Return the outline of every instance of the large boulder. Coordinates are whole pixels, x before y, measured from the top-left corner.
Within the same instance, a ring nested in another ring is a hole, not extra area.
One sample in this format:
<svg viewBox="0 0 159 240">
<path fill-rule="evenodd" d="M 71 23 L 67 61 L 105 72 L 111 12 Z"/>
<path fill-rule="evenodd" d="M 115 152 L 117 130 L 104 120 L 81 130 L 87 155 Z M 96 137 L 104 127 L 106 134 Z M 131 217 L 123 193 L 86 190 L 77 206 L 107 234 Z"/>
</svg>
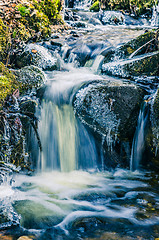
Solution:
<svg viewBox="0 0 159 240">
<path fill-rule="evenodd" d="M 152 76 L 156 76 L 159 75 L 159 51 L 155 51 L 157 52 L 148 53 L 148 54 L 141 55 L 128 59 L 116 61 L 104 64 L 102 67 L 102 71 L 106 73 L 107 74 L 118 76 L 126 77 L 142 75 Z"/>
<path fill-rule="evenodd" d="M 105 56 L 104 63 L 107 63 L 111 61 L 113 62 L 113 61 L 130 58 L 133 53 L 135 55 L 133 56 L 141 55 L 150 52 L 157 51 L 158 49 L 156 38 L 157 36 L 157 32 L 152 31 L 148 31 L 150 32 L 147 32 L 134 39 L 115 49 L 113 50 L 115 51 L 110 51 L 108 55 Z"/>
<path fill-rule="evenodd" d="M 96 82 L 85 85 L 76 93 L 73 104 L 76 115 L 95 132 L 95 138 L 98 134 L 102 136 L 103 141 L 106 152 L 105 158 L 107 159 L 106 165 L 115 166 L 119 163 L 123 166 L 129 165 L 130 153 L 130 149 L 135 131 L 140 107 L 143 97 L 143 91 L 134 84 L 126 83 L 119 81 L 114 81 L 109 83 L 104 81 L 99 81 L 101 82 Z M 124 149 L 122 154 L 122 148 Z"/>
<path fill-rule="evenodd" d="M 21 68 L 30 65 L 34 65 L 44 70 L 53 70 L 57 69 L 57 59 L 44 47 L 37 44 L 33 44 L 27 44 L 22 53 L 17 54 L 15 61 L 15 66 L 19 68 Z"/>
<path fill-rule="evenodd" d="M 35 88 L 36 90 L 43 86 L 43 85 L 45 81 L 45 77 L 43 73 L 38 67 L 34 66 L 27 66 L 18 70 L 14 70 L 14 73 L 16 77 L 16 79 L 20 86 L 20 92 L 22 93 L 26 93 L 26 91 L 30 89 Z"/>
</svg>

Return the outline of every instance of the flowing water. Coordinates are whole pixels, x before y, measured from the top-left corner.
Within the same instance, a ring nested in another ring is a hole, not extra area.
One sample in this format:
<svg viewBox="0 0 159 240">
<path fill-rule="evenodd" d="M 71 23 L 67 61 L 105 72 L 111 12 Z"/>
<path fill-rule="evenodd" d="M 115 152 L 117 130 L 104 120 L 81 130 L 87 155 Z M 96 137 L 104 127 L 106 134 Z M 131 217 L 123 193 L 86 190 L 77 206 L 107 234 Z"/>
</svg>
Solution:
<svg viewBox="0 0 159 240">
<path fill-rule="evenodd" d="M 151 172 L 138 170 L 144 147 L 145 130 L 148 116 L 146 105 L 140 110 L 136 131 L 134 137 L 131 158 L 131 170 L 118 168 L 106 170 L 104 159 L 104 142 L 110 135 L 102 137 L 101 143 L 97 142 L 97 138 L 91 128 L 83 122 L 76 116 L 72 104 L 75 94 L 85 84 L 96 81 L 116 81 L 120 84 L 119 80 L 100 74 L 103 58 L 101 53 L 111 47 L 119 46 L 144 32 L 145 28 L 138 28 L 122 26 L 90 26 L 86 30 L 79 29 L 78 34 L 84 32 L 77 42 L 70 42 L 68 35 L 67 45 L 62 48 L 61 52 L 55 54 L 61 71 L 44 71 L 47 79 L 46 89 L 41 102 L 37 108 L 38 130 L 42 147 L 42 152 L 38 147 L 33 132 L 30 137 L 36 168 L 34 173 L 29 175 L 21 174 L 14 174 L 10 176 L 9 169 L 5 176 L 7 180 L 2 182 L 0 189 L 1 214 L 0 227 L 3 231 L 2 234 L 7 234 L 16 239 L 22 235 L 32 236 L 33 239 L 61 240 L 66 239 L 133 239 L 154 239 L 159 237 L 159 205 L 158 176 Z M 7 142 L 7 125 L 5 134 Z M 78 2 L 76 7 L 84 3 Z M 4 230 L 11 226 L 8 230 Z"/>
</svg>

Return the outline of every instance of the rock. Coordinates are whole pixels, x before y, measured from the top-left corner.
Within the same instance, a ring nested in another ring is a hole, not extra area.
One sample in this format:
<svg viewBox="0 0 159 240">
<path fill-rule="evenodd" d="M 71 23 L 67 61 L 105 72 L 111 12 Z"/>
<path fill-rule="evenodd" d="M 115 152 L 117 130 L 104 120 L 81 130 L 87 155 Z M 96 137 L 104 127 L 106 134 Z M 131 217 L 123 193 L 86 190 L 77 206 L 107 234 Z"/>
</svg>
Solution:
<svg viewBox="0 0 159 240">
<path fill-rule="evenodd" d="M 75 112 L 79 119 L 90 127 L 96 133 L 93 135 L 97 136 L 97 133 L 104 137 L 104 148 L 107 149 L 106 159 L 110 158 L 109 159 L 106 164 L 106 166 L 116 166 L 120 162 L 123 166 L 129 163 L 130 156 L 130 152 L 128 152 L 122 153 L 122 159 L 120 155 L 122 151 L 121 148 L 125 148 L 126 145 L 130 148 L 136 127 L 140 107 L 143 97 L 143 91 L 133 84 L 125 83 L 118 80 L 110 83 L 105 81 L 92 83 L 85 85 L 76 93 L 73 104 Z M 124 153 L 125 155 L 125 163 L 123 159 L 124 159 Z"/>
<path fill-rule="evenodd" d="M 63 44 L 61 42 L 53 40 L 49 41 L 51 42 L 51 45 L 55 46 L 62 47 Z"/>
<path fill-rule="evenodd" d="M 125 19 L 124 15 L 120 12 L 118 11 L 103 11 L 103 13 L 101 19 L 101 20 L 104 25 L 109 24 L 123 24 Z"/>
<path fill-rule="evenodd" d="M 75 21 L 68 21 L 68 24 L 73 27 L 78 28 L 86 28 L 86 26 L 87 26 L 85 22 L 81 21 L 73 22 Z"/>
<path fill-rule="evenodd" d="M 53 57 L 49 51 L 45 48 L 44 47 L 37 44 L 27 44 L 22 53 L 20 53 L 16 56 L 15 63 L 16 67 L 21 68 L 30 65 L 34 65 L 45 70 L 53 70 L 57 69 L 57 64 L 56 66 L 57 61 L 55 57 Z"/>
<path fill-rule="evenodd" d="M 151 154 L 150 160 L 151 158 L 151 162 L 149 162 L 155 170 L 159 171 L 159 89 L 158 89 L 152 100 L 150 104 L 151 104 L 150 111 L 150 116 L 151 128 L 148 133 L 147 136 L 146 141 L 147 153 L 148 151 L 150 156 Z"/>
<path fill-rule="evenodd" d="M 107 74 L 118 76 L 127 77 L 142 75 L 151 76 L 155 76 L 159 75 L 159 64 L 158 66 L 159 58 L 159 51 L 155 52 L 150 53 L 135 57 L 131 59 L 121 60 L 114 62 L 107 63 L 102 66 L 102 71 L 106 73 Z"/>
<path fill-rule="evenodd" d="M 27 236 L 22 236 L 17 239 L 18 240 L 33 240 L 33 239 Z"/>
<path fill-rule="evenodd" d="M 141 47 L 145 45 L 145 47 L 141 48 L 141 50 L 135 55 L 139 55 L 149 52 L 156 51 L 157 49 L 155 44 L 153 43 L 155 42 L 150 42 L 150 44 L 146 45 L 145 44 L 151 40 L 155 38 L 156 33 L 154 31 L 150 31 L 143 34 L 141 35 L 135 39 L 132 40 L 122 46 L 118 49 L 117 55 L 121 58 L 126 58 L 128 57 L 134 52 Z"/>
<path fill-rule="evenodd" d="M 43 73 L 38 67 L 34 66 L 27 66 L 19 70 L 15 70 L 14 73 L 20 86 L 20 92 L 23 93 L 27 91 L 29 89 L 31 90 L 33 88 L 37 89 L 41 87 L 44 83 L 45 81 L 45 77 Z"/>
<path fill-rule="evenodd" d="M 107 63 L 111 61 L 109 60 L 113 61 L 114 58 L 119 60 L 128 58 L 136 51 L 137 51 L 135 55 L 135 56 L 150 52 L 155 51 L 158 49 L 157 45 L 155 44 L 155 40 L 151 42 L 152 39 L 155 39 L 156 33 L 153 31 L 149 31 L 151 32 L 147 32 L 132 40 L 117 48 L 116 50 L 110 51 L 108 55 L 106 55 L 104 62 L 105 63 Z M 151 43 L 147 44 L 145 44 L 149 42 Z M 138 52 L 137 49 L 140 49 Z"/>
</svg>

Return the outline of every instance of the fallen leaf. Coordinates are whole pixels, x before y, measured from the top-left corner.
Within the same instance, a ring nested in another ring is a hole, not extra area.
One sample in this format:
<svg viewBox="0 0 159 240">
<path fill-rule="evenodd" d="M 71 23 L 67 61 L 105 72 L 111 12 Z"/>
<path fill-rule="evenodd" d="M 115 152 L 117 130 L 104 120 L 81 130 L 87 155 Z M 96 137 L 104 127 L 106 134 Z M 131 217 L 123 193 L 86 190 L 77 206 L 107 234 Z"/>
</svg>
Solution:
<svg viewBox="0 0 159 240">
<path fill-rule="evenodd" d="M 37 53 L 37 50 L 33 49 L 32 48 L 32 53 Z"/>
</svg>

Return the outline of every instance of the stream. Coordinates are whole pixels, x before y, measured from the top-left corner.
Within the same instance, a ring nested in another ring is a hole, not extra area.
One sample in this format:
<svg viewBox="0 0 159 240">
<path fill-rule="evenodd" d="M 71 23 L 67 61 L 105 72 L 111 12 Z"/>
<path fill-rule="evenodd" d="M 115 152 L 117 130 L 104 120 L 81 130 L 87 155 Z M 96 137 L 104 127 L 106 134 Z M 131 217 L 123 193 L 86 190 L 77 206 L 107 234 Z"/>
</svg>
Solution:
<svg viewBox="0 0 159 240">
<path fill-rule="evenodd" d="M 105 158 L 105 143 L 111 152 L 116 143 L 116 138 L 111 136 L 111 131 L 116 131 L 115 127 L 120 124 L 114 115 L 110 119 L 97 109 L 96 112 L 98 116 L 102 116 L 109 123 L 106 127 L 106 133 L 99 137 L 100 133 L 94 129 L 75 113 L 73 101 L 78 108 L 78 95 L 82 102 L 85 96 L 84 85 L 91 88 L 91 84 L 105 83 L 119 85 L 121 81 L 127 86 L 129 80 L 102 74 L 101 70 L 104 58 L 103 52 L 118 47 L 142 34 L 152 27 L 143 20 L 142 25 L 126 25 L 124 21 L 119 25 L 109 24 L 103 25 L 98 22 L 94 23 L 96 18 L 95 14 L 87 11 L 81 2 L 77 4 L 75 12 L 80 18 L 81 26 L 72 33 L 62 33 L 59 41 L 63 42 L 60 51 L 51 52 L 58 61 L 59 69 L 53 71 L 49 70 L 43 71 L 47 80 L 44 94 L 36 108 L 36 115 L 38 119 L 38 131 L 43 151 L 39 149 L 36 137 L 32 128 L 28 134 L 28 149 L 31 153 L 35 171 L 29 175 L 24 174 L 8 173 L 0 187 L 0 227 L 2 235 L 7 235 L 15 239 L 23 235 L 28 236 L 32 239 L 47 240 L 83 239 L 88 240 L 119 239 L 157 239 L 159 235 L 159 190 L 158 186 L 159 178 L 155 172 L 148 170 L 140 165 L 143 152 L 143 144 L 145 136 L 145 130 L 148 119 L 148 113 L 146 102 L 141 108 L 132 144 L 127 151 L 129 162 L 126 168 L 121 167 L 117 164 L 115 169 L 108 167 Z M 47 41 L 37 44 L 49 50 Z M 150 88 L 145 95 L 151 96 L 156 91 Z M 112 67 L 113 63 L 104 65 L 104 69 Z M 77 22 L 68 20 L 69 25 L 73 26 Z M 107 23 L 108 16 L 104 17 Z M 143 88 L 148 87 L 141 83 Z M 97 98 L 96 105 L 100 104 Z M 114 57 L 114 62 L 119 60 Z M 107 110 L 107 105 L 103 106 Z"/>
</svg>

